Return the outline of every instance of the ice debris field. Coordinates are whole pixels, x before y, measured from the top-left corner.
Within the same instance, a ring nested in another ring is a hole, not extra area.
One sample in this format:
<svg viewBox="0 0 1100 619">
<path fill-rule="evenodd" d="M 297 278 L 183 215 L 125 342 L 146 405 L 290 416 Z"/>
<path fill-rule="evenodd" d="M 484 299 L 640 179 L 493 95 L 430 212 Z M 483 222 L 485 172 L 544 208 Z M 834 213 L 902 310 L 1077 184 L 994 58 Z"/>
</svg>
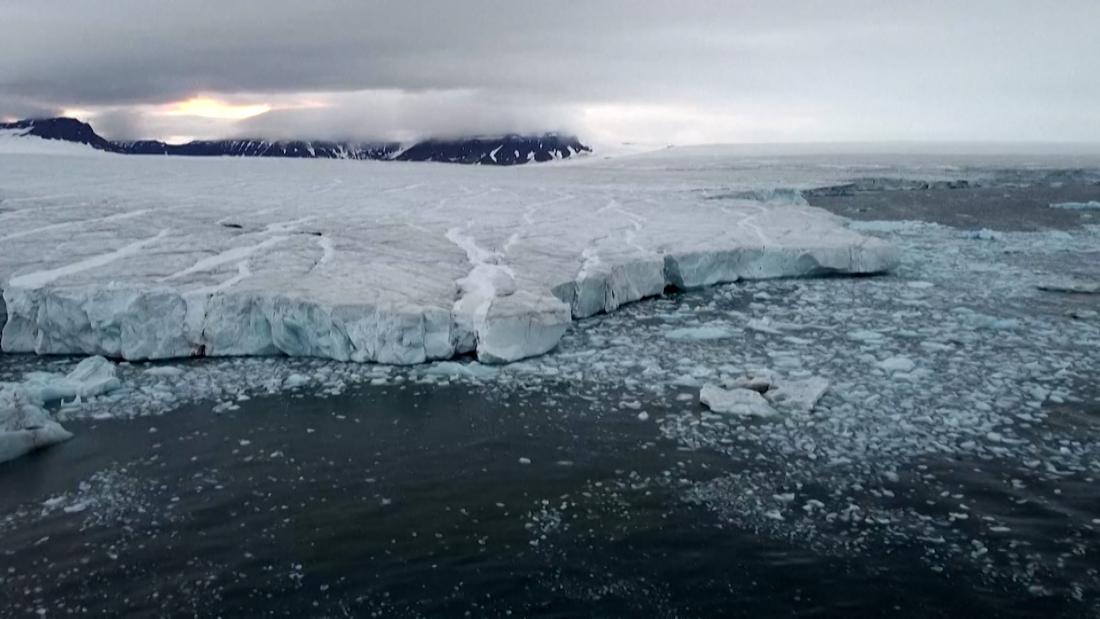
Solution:
<svg viewBox="0 0 1100 619">
<path fill-rule="evenodd" d="M 752 199 L 709 200 L 670 171 L 647 174 L 646 166 L 559 165 L 509 171 L 460 166 L 353 162 L 226 159 L 200 161 L 153 157 L 0 155 L 0 279 L 3 352 L 98 355 L 129 360 L 209 356 L 311 356 L 347 361 L 413 364 L 471 353 L 486 362 L 509 362 L 544 353 L 556 345 L 571 322 L 677 287 L 684 289 L 746 279 L 884 272 L 896 263 L 898 254 L 889 243 L 849 230 L 842 219 L 804 204 L 764 204 Z"/>
</svg>

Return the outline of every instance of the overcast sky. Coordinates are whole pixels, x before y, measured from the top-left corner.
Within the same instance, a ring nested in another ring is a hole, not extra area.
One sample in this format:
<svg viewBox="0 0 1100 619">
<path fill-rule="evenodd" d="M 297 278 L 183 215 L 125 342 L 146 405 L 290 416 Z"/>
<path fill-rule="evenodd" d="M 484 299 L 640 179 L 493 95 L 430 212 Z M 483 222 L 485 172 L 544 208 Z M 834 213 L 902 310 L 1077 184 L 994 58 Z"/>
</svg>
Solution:
<svg viewBox="0 0 1100 619">
<path fill-rule="evenodd" d="M 921 140 L 938 141 L 1100 141 L 1100 0 L 888 0 L 655 2 L 315 1 L 0 0 L 0 118 L 76 114 L 110 137 L 190 138 L 227 136 L 384 139 L 560 130 L 597 142 L 634 141 L 665 143 Z"/>
</svg>

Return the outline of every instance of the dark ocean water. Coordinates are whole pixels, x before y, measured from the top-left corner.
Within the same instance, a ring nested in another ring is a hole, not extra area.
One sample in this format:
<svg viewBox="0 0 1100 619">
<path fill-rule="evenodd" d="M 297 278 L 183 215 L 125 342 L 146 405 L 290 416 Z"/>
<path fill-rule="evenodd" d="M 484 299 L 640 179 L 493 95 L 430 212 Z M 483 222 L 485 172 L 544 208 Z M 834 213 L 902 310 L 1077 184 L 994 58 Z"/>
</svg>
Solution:
<svg viewBox="0 0 1100 619">
<path fill-rule="evenodd" d="M 3 466 L 0 513 L 9 514 L 3 525 L 3 615 L 94 613 L 146 615 L 297 616 L 779 616 L 995 616 L 1076 615 L 1082 608 L 1070 600 L 1033 596 L 1004 584 L 991 586 L 965 567 L 934 573 L 920 565 L 921 541 L 879 552 L 838 558 L 741 530 L 701 507 L 683 502 L 669 477 L 685 481 L 712 478 L 728 461 L 705 451 L 687 452 L 659 436 L 652 423 L 602 417 L 598 401 L 564 400 L 568 413 L 494 397 L 489 386 L 422 388 L 366 387 L 333 399 L 273 397 L 246 402 L 239 411 L 214 416 L 207 406 L 195 406 L 160 417 L 70 423 L 79 439 Z M 941 469 L 969 488 L 982 488 L 990 502 L 1008 503 L 1007 491 L 958 463 L 941 462 Z M 1016 520 L 1039 542 L 1047 535 L 1060 535 L 1056 513 L 1022 509 Z M 1085 510 L 1100 500 L 1093 484 L 1081 499 Z M 44 514 L 44 502 L 65 495 L 64 506 Z"/>
</svg>

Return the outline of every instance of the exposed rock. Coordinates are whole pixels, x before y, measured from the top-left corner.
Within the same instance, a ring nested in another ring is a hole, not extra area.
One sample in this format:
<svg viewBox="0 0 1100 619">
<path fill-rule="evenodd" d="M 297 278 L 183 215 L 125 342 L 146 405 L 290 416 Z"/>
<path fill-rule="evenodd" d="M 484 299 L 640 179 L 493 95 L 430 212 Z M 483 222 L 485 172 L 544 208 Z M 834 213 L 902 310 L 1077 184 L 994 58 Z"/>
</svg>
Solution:
<svg viewBox="0 0 1100 619">
<path fill-rule="evenodd" d="M 162 155 L 208 157 L 213 156 L 375 160 L 424 161 L 487 165 L 515 165 L 564 159 L 592 150 L 575 137 L 550 133 L 530 136 L 517 135 L 427 140 L 403 147 L 399 142 L 372 142 L 313 140 L 226 139 L 218 140 L 198 140 L 180 144 L 171 144 L 157 140 L 109 141 L 97 134 L 89 124 L 73 118 L 25 119 L 8 123 L 0 122 L 0 130 L 20 130 L 23 135 L 87 145 L 101 151 L 130 155 Z"/>
</svg>

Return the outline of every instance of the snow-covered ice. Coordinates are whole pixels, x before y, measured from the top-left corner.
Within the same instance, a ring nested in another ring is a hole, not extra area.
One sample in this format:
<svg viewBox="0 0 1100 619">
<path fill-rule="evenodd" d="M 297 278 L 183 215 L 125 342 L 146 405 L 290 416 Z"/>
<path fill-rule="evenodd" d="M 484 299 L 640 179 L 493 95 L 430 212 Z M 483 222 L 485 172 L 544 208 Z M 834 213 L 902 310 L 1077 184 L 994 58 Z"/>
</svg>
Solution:
<svg viewBox="0 0 1100 619">
<path fill-rule="evenodd" d="M 194 160 L 166 157 L 65 156 L 0 153 L 0 268 L 2 348 L 7 352 L 91 354 L 133 360 L 203 356 L 286 355 L 410 365 L 472 352 L 485 362 L 509 362 L 549 351 L 573 321 L 660 293 L 668 286 L 692 288 L 736 280 L 887 271 L 898 261 L 890 243 L 848 229 L 844 220 L 792 198 L 765 202 L 747 198 L 706 199 L 698 190 L 728 184 L 724 171 L 705 168 L 687 186 L 666 153 L 654 162 L 644 155 L 617 161 L 504 170 L 427 164 L 236 159 Z"/>
</svg>

